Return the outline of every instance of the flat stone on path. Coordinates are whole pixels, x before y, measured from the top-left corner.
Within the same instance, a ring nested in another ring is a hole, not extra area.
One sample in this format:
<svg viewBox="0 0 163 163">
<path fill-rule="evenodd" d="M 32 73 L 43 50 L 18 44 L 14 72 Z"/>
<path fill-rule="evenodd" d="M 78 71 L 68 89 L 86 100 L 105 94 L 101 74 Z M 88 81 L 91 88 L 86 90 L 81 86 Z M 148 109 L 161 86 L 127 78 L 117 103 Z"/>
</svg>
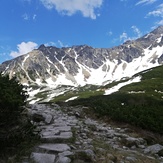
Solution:
<svg viewBox="0 0 163 163">
<path fill-rule="evenodd" d="M 63 152 L 71 149 L 70 148 L 67 144 L 43 144 L 39 146 L 39 148 L 44 149 L 48 151 L 59 152 Z"/>
<path fill-rule="evenodd" d="M 36 163 L 54 163 L 56 156 L 53 154 L 38 153 L 34 153 L 34 151 L 31 155 L 32 162 L 33 161 Z"/>
<path fill-rule="evenodd" d="M 44 135 L 40 138 L 44 141 L 47 142 L 51 142 L 58 141 L 56 142 L 60 141 L 60 143 L 65 141 L 71 139 L 73 136 L 72 132 L 61 132 L 60 135 Z"/>
<path fill-rule="evenodd" d="M 67 157 L 61 157 L 63 156 L 59 157 L 57 161 L 55 162 L 58 163 L 70 163 L 71 161 L 71 159 Z"/>
<path fill-rule="evenodd" d="M 71 127 L 69 126 L 61 126 L 59 127 L 54 127 L 54 130 L 57 130 L 65 132 L 67 131 L 71 131 Z"/>
</svg>

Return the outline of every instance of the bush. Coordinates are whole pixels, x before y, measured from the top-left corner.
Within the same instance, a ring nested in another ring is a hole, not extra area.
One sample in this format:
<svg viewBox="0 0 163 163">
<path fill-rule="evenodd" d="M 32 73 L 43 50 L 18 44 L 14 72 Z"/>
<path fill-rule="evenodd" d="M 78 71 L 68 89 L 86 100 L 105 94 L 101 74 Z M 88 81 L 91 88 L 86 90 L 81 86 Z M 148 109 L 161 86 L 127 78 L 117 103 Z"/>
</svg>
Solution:
<svg viewBox="0 0 163 163">
<path fill-rule="evenodd" d="M 91 107 L 98 115 L 103 116 L 107 116 L 112 119 L 117 121 L 129 123 L 136 126 L 162 134 L 163 134 L 163 101 L 155 98 L 153 97 L 148 97 L 147 95 L 143 94 L 134 94 L 118 93 L 114 93 L 114 94 L 106 96 L 99 96 L 93 97 L 86 99 L 81 99 L 70 102 L 70 105 L 83 105 Z"/>
<path fill-rule="evenodd" d="M 24 110 L 24 106 L 26 105 L 27 93 L 27 92 L 23 90 L 23 85 L 19 84 L 19 83 L 16 79 L 16 78 L 9 79 L 9 75 L 4 76 L 0 73 L 0 140 L 1 148 L 4 153 L 4 149 L 10 147 L 15 147 L 18 145 L 28 137 L 32 132 L 31 132 L 33 127 L 29 120 L 28 119 L 26 114 L 22 114 Z"/>
</svg>

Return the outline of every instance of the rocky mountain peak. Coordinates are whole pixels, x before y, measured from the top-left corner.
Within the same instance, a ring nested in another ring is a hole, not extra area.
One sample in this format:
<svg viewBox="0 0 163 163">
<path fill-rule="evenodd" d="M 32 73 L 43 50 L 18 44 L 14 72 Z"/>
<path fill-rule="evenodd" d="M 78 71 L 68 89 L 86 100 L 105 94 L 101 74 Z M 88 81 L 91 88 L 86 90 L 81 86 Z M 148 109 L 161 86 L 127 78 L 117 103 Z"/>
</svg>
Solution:
<svg viewBox="0 0 163 163">
<path fill-rule="evenodd" d="M 45 49 L 47 47 L 43 44 L 41 44 L 38 49 L 39 50 Z"/>
<path fill-rule="evenodd" d="M 136 73 L 158 65 L 162 64 L 163 58 L 163 26 L 160 27 L 140 38 L 136 40 L 128 41 L 121 45 L 116 47 L 110 48 L 94 48 L 90 46 L 86 45 L 80 45 L 76 46 L 59 48 L 52 46 L 48 46 L 42 45 L 36 50 L 7 62 L 2 63 L 0 66 L 0 70 L 5 74 L 9 73 L 11 77 L 16 75 L 19 80 L 23 83 L 30 84 L 42 85 L 55 86 L 61 85 L 82 86 L 88 84 L 102 85 L 106 83 L 126 77 L 130 77 Z"/>
<path fill-rule="evenodd" d="M 152 31 L 151 33 L 156 34 L 158 34 L 163 35 L 163 26 L 159 26 L 159 27 Z"/>
</svg>

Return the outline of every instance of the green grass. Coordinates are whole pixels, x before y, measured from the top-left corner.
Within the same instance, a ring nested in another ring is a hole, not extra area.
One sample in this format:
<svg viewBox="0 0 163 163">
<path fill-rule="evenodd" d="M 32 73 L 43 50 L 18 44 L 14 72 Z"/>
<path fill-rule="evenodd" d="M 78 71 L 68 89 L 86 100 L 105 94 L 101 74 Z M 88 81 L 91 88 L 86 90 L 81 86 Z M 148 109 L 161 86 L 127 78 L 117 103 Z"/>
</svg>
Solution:
<svg viewBox="0 0 163 163">
<path fill-rule="evenodd" d="M 129 123 L 136 126 L 162 134 L 163 134 L 163 92 L 163 66 L 161 66 L 142 72 L 133 76 L 142 76 L 141 82 L 135 83 L 130 84 L 123 87 L 117 92 L 107 96 L 99 96 L 80 99 L 75 100 L 68 103 L 71 105 L 83 105 L 88 106 L 96 113 L 100 116 L 107 116 L 112 119 L 117 121 Z M 125 81 L 120 81 L 118 82 L 113 82 L 112 86 L 119 83 Z M 104 87 L 107 88 L 111 86 L 109 85 Z M 132 91 L 136 93 L 128 93 Z M 138 93 L 140 91 L 144 91 L 142 93 Z"/>
<path fill-rule="evenodd" d="M 97 91 L 96 89 L 98 88 L 96 86 L 92 86 L 90 87 L 86 86 L 86 87 L 79 88 L 78 90 L 74 91 L 70 91 L 56 97 L 49 102 L 63 102 L 72 97 L 78 96 L 77 97 L 79 98 L 77 99 L 84 98 L 88 98 L 92 96 L 103 95 L 104 93 L 104 91 L 100 90 Z"/>
<path fill-rule="evenodd" d="M 149 70 L 148 71 L 137 74 L 142 76 L 141 82 L 135 83 L 130 84 L 121 88 L 120 91 L 121 92 L 127 93 L 133 91 L 137 92 L 140 91 L 144 91 L 146 96 L 151 96 L 160 100 L 162 100 L 163 94 L 163 66 L 160 66 Z"/>
</svg>

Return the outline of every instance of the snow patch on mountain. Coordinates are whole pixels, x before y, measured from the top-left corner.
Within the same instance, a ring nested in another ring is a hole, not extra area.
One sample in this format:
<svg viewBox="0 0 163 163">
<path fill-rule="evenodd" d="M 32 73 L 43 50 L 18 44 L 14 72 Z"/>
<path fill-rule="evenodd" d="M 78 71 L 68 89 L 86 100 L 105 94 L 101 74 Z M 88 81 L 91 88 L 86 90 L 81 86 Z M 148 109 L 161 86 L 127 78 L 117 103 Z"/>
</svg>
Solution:
<svg viewBox="0 0 163 163">
<path fill-rule="evenodd" d="M 24 64 L 29 57 L 29 55 L 26 55 L 22 63 L 22 67 L 24 67 Z"/>
<path fill-rule="evenodd" d="M 72 97 L 66 100 L 65 102 L 71 101 L 77 99 L 78 97 L 79 96 L 76 96 Z"/>
<path fill-rule="evenodd" d="M 119 89 L 126 85 L 133 83 L 140 82 L 141 81 L 141 77 L 139 76 L 137 77 L 136 77 L 128 81 L 121 83 L 120 83 L 117 85 L 113 87 L 106 90 L 105 91 L 104 95 L 108 95 L 118 91 Z"/>
</svg>

